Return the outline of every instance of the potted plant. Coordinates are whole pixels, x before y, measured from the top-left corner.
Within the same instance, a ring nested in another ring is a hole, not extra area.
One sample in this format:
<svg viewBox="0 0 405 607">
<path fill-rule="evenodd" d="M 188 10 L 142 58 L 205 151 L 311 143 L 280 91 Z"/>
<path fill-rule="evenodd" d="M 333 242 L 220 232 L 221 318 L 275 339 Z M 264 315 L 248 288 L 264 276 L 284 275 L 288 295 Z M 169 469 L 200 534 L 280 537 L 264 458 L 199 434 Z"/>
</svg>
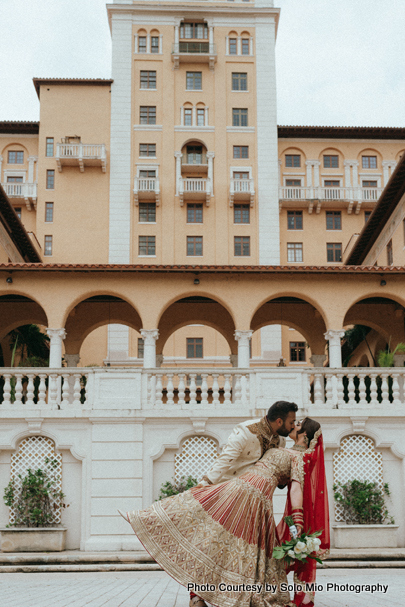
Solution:
<svg viewBox="0 0 405 607">
<path fill-rule="evenodd" d="M 334 531 L 336 548 L 372 548 L 397 547 L 396 533 L 398 526 L 394 524 L 394 518 L 389 514 L 385 501 L 390 495 L 389 487 L 386 482 L 381 489 L 377 482 L 360 481 L 356 479 L 345 483 L 336 482 L 333 486 L 335 500 L 342 510 L 345 524 L 333 526 Z"/>
<path fill-rule="evenodd" d="M 59 479 L 56 475 L 55 470 L 59 463 L 56 459 L 45 458 L 45 468 L 34 470 L 28 469 L 25 476 L 19 474 L 11 480 L 5 489 L 3 498 L 6 506 L 14 510 L 14 521 L 1 530 L 1 551 L 6 552 L 36 552 L 61 551 L 65 549 L 67 529 L 56 525 L 56 513 L 67 506 L 64 502 L 65 496 L 58 486 Z"/>
</svg>

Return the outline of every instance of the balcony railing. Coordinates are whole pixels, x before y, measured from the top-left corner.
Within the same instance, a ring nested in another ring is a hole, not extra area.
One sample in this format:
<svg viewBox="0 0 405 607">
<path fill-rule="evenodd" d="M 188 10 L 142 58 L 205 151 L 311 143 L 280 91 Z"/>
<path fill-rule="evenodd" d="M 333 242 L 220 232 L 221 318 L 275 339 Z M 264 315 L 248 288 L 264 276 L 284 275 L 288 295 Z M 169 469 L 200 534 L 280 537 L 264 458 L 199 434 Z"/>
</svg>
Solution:
<svg viewBox="0 0 405 607">
<path fill-rule="evenodd" d="M 194 62 L 192 63 L 204 62 L 209 63 L 209 68 L 213 71 L 217 57 L 217 50 L 215 44 L 203 41 L 181 41 L 177 43 L 172 44 L 172 60 L 174 63 L 174 68 L 178 70 L 180 62 Z"/>
<path fill-rule="evenodd" d="M 31 200 L 35 201 L 37 198 L 37 183 L 10 183 L 2 183 L 2 186 L 6 193 L 9 198 L 15 198 L 27 200 Z"/>
<path fill-rule="evenodd" d="M 211 180 L 208 178 L 181 178 L 179 185 L 179 191 L 180 203 L 183 204 L 184 199 L 194 200 L 205 199 L 208 206 L 210 200 L 211 194 Z"/>
<path fill-rule="evenodd" d="M 230 184 L 230 203 L 232 206 L 235 200 L 249 200 L 252 206 L 253 205 L 255 192 L 254 187 L 254 179 L 231 179 Z"/>
<path fill-rule="evenodd" d="M 151 199 L 155 200 L 157 204 L 159 204 L 160 194 L 159 178 L 150 178 L 136 177 L 134 181 L 134 198 L 136 205 L 139 200 L 147 200 Z"/>
<path fill-rule="evenodd" d="M 103 172 L 106 172 L 106 148 L 105 144 L 63 143 L 57 143 L 55 157 L 59 171 L 61 172 L 63 165 L 78 165 L 81 172 L 84 172 L 84 166 L 101 166 Z"/>
<path fill-rule="evenodd" d="M 216 408 L 225 411 L 227 407 L 237 405 L 248 413 L 267 410 L 269 401 L 273 402 L 281 393 L 288 400 L 300 403 L 301 408 L 313 414 L 335 409 L 350 412 L 357 411 L 357 415 L 382 414 L 402 415 L 405 402 L 405 368 L 290 368 L 258 368 L 254 369 L 189 367 L 185 368 L 160 367 L 155 369 L 87 368 L 0 368 L 0 417 L 15 414 L 28 415 L 35 411 L 65 409 L 79 410 L 102 409 L 142 409 L 146 410 L 179 408 L 198 409 Z"/>
<path fill-rule="evenodd" d="M 207 156 L 205 152 L 201 152 L 203 153 L 184 153 L 181 160 L 182 165 L 195 165 L 208 167 L 208 161 Z"/>
<path fill-rule="evenodd" d="M 340 187 L 305 187 L 285 186 L 280 188 L 279 196 L 281 200 L 323 200 L 369 201 L 377 201 L 382 192 L 382 188 L 368 188 L 354 187 L 350 188 Z"/>
</svg>

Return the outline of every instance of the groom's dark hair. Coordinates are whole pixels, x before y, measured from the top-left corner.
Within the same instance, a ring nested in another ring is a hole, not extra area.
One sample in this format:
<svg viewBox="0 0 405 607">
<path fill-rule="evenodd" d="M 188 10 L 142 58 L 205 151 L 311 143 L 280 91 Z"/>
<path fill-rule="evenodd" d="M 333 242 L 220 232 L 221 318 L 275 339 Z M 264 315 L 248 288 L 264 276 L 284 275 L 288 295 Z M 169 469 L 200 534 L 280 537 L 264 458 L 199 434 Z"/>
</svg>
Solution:
<svg viewBox="0 0 405 607">
<path fill-rule="evenodd" d="M 285 421 L 287 417 L 290 412 L 298 412 L 298 405 L 292 402 L 284 401 L 277 401 L 270 407 L 267 413 L 267 417 L 268 421 L 274 421 L 280 418 Z"/>
</svg>

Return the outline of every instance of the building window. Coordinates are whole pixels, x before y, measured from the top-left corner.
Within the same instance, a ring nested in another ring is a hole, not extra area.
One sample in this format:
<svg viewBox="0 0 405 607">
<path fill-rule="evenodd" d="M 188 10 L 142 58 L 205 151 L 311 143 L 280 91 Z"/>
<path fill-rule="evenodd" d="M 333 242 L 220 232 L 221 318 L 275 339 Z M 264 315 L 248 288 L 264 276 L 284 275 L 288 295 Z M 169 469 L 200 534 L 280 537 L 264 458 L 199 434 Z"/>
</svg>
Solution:
<svg viewBox="0 0 405 607">
<path fill-rule="evenodd" d="M 232 55 L 236 55 L 237 53 L 237 39 L 235 38 L 230 38 L 229 41 L 229 54 Z"/>
<path fill-rule="evenodd" d="M 187 205 L 187 223 L 203 223 L 203 204 L 199 203 L 191 203 Z"/>
<path fill-rule="evenodd" d="M 7 183 L 23 183 L 23 177 L 21 176 L 8 176 L 7 179 Z"/>
<path fill-rule="evenodd" d="M 187 126 L 192 126 L 192 109 L 186 108 L 184 110 L 184 125 Z"/>
<path fill-rule="evenodd" d="M 14 207 L 14 210 L 17 215 L 21 221 L 22 214 L 22 210 L 21 207 Z"/>
<path fill-rule="evenodd" d="M 156 157 L 156 144 L 140 144 L 139 149 L 139 156 L 142 157 Z"/>
<path fill-rule="evenodd" d="M 156 178 L 156 170 L 140 170 L 139 173 L 139 178 L 144 179 L 152 179 Z"/>
<path fill-rule="evenodd" d="M 139 36 L 138 39 L 138 52 L 141 53 L 146 53 L 147 51 L 147 40 L 146 36 Z"/>
<path fill-rule="evenodd" d="M 140 88 L 143 89 L 156 89 L 156 71 L 149 71 L 141 70 L 140 73 Z"/>
<path fill-rule="evenodd" d="M 187 256 L 202 256 L 203 254 L 203 240 L 202 236 L 187 236 Z"/>
<path fill-rule="evenodd" d="M 203 338 L 187 338 L 186 341 L 187 358 L 203 358 Z"/>
<path fill-rule="evenodd" d="M 23 164 L 24 162 L 24 152 L 22 151 L 8 151 L 8 164 Z"/>
<path fill-rule="evenodd" d="M 50 235 L 46 235 L 44 239 L 44 256 L 52 256 L 53 241 L 53 237 Z"/>
<path fill-rule="evenodd" d="M 245 38 L 246 39 L 242 39 L 242 55 L 249 55 L 250 53 L 250 40 Z"/>
<path fill-rule="evenodd" d="M 362 183 L 362 187 L 365 188 L 377 188 L 377 181 L 375 180 L 363 180 Z"/>
<path fill-rule="evenodd" d="M 238 127 L 244 127 L 248 126 L 248 109 L 244 108 L 233 108 L 232 111 L 232 125 Z"/>
<path fill-rule="evenodd" d="M 305 346 L 305 342 L 290 342 L 289 347 L 290 345 L 290 362 L 305 362 L 306 360 Z"/>
<path fill-rule="evenodd" d="M 46 189 L 54 189 L 55 181 L 55 171 L 53 170 L 47 170 L 46 175 Z"/>
<path fill-rule="evenodd" d="M 327 243 L 327 262 L 341 262 L 342 256 L 342 243 Z"/>
<path fill-rule="evenodd" d="M 151 39 L 151 53 L 159 53 L 159 37 L 157 36 L 152 36 Z"/>
<path fill-rule="evenodd" d="M 232 90 L 235 91 L 247 91 L 247 73 L 232 73 Z"/>
<path fill-rule="evenodd" d="M 248 158 L 249 156 L 249 147 L 247 146 L 233 146 L 233 158 Z"/>
<path fill-rule="evenodd" d="M 286 179 L 286 187 L 289 188 L 300 188 L 301 186 L 301 180 L 299 179 Z M 301 195 L 300 191 L 296 192 L 294 192 L 290 190 L 287 194 L 288 198 L 299 198 L 302 196 Z"/>
<path fill-rule="evenodd" d="M 250 256 L 250 237 L 234 237 L 234 255 L 237 256 Z"/>
<path fill-rule="evenodd" d="M 234 204 L 234 223 L 237 224 L 243 223 L 245 224 L 249 224 L 250 222 L 250 207 L 249 205 L 241 204 Z"/>
<path fill-rule="evenodd" d="M 367 223 L 371 215 L 372 211 L 365 211 L 364 214 L 365 219 L 365 223 Z M 404 241 L 405 243 L 405 238 Z"/>
<path fill-rule="evenodd" d="M 362 168 L 365 169 L 376 169 L 377 167 L 377 156 L 362 156 Z"/>
<path fill-rule="evenodd" d="M 288 211 L 287 214 L 287 229 L 290 230 L 302 230 L 303 228 L 303 215 L 302 211 Z"/>
<path fill-rule="evenodd" d="M 53 222 L 54 207 L 54 203 L 52 202 L 46 202 L 45 213 L 45 222 Z"/>
<path fill-rule="evenodd" d="M 147 222 L 156 223 L 156 203 L 139 203 L 139 222 Z"/>
<path fill-rule="evenodd" d="M 140 124 L 156 124 L 156 106 L 140 106 Z"/>
<path fill-rule="evenodd" d="M 208 39 L 208 27 L 207 23 L 181 23 L 180 28 L 180 39 Z"/>
<path fill-rule="evenodd" d="M 301 164 L 300 159 L 301 159 L 300 155 L 295 155 L 289 154 L 285 156 L 285 166 L 288 167 L 292 167 L 296 168 L 301 166 Z"/>
<path fill-rule="evenodd" d="M 242 180 L 248 180 L 249 178 L 249 172 L 241 171 L 234 171 L 233 174 L 233 179 Z"/>
<path fill-rule="evenodd" d="M 187 72 L 186 75 L 186 89 L 189 90 L 202 90 L 202 72 Z"/>
<path fill-rule="evenodd" d="M 151 256 L 156 254 L 156 236 L 139 236 L 139 255 L 146 256 Z"/>
<path fill-rule="evenodd" d="M 53 157 L 54 155 L 54 138 L 46 138 L 46 156 L 49 157 Z"/>
<path fill-rule="evenodd" d="M 341 212 L 339 211 L 327 211 L 326 214 L 326 229 L 329 230 L 340 230 L 342 229 L 341 218 Z"/>
<path fill-rule="evenodd" d="M 387 265 L 389 266 L 393 265 L 393 249 L 392 240 L 390 240 L 387 245 L 386 247 L 387 257 Z"/>
<path fill-rule="evenodd" d="M 301 243 L 287 243 L 287 261 L 290 262 L 302 262 L 303 260 L 303 244 Z"/>
<path fill-rule="evenodd" d="M 197 111 L 197 126 L 205 126 L 205 109 L 201 108 L 198 108 Z"/>
<path fill-rule="evenodd" d="M 338 155 L 324 155 L 323 158 L 323 164 L 324 168 L 338 168 L 339 166 L 339 159 Z"/>
</svg>

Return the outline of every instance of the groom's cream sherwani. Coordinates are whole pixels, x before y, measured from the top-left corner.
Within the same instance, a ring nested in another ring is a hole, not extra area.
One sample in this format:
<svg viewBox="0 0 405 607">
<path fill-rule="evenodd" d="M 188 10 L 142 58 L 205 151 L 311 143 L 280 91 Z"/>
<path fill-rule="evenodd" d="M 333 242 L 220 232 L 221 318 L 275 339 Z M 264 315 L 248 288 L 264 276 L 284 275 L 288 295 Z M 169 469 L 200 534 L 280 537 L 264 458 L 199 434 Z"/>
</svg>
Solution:
<svg viewBox="0 0 405 607">
<path fill-rule="evenodd" d="M 214 484 L 234 478 L 243 474 L 247 469 L 258 461 L 269 448 L 285 447 L 285 438 L 281 437 L 277 434 L 273 435 L 266 417 L 261 418 L 263 419 L 249 420 L 237 425 L 234 429 L 221 453 L 210 470 L 202 479 L 201 484 L 205 485 L 210 484 Z"/>
</svg>

